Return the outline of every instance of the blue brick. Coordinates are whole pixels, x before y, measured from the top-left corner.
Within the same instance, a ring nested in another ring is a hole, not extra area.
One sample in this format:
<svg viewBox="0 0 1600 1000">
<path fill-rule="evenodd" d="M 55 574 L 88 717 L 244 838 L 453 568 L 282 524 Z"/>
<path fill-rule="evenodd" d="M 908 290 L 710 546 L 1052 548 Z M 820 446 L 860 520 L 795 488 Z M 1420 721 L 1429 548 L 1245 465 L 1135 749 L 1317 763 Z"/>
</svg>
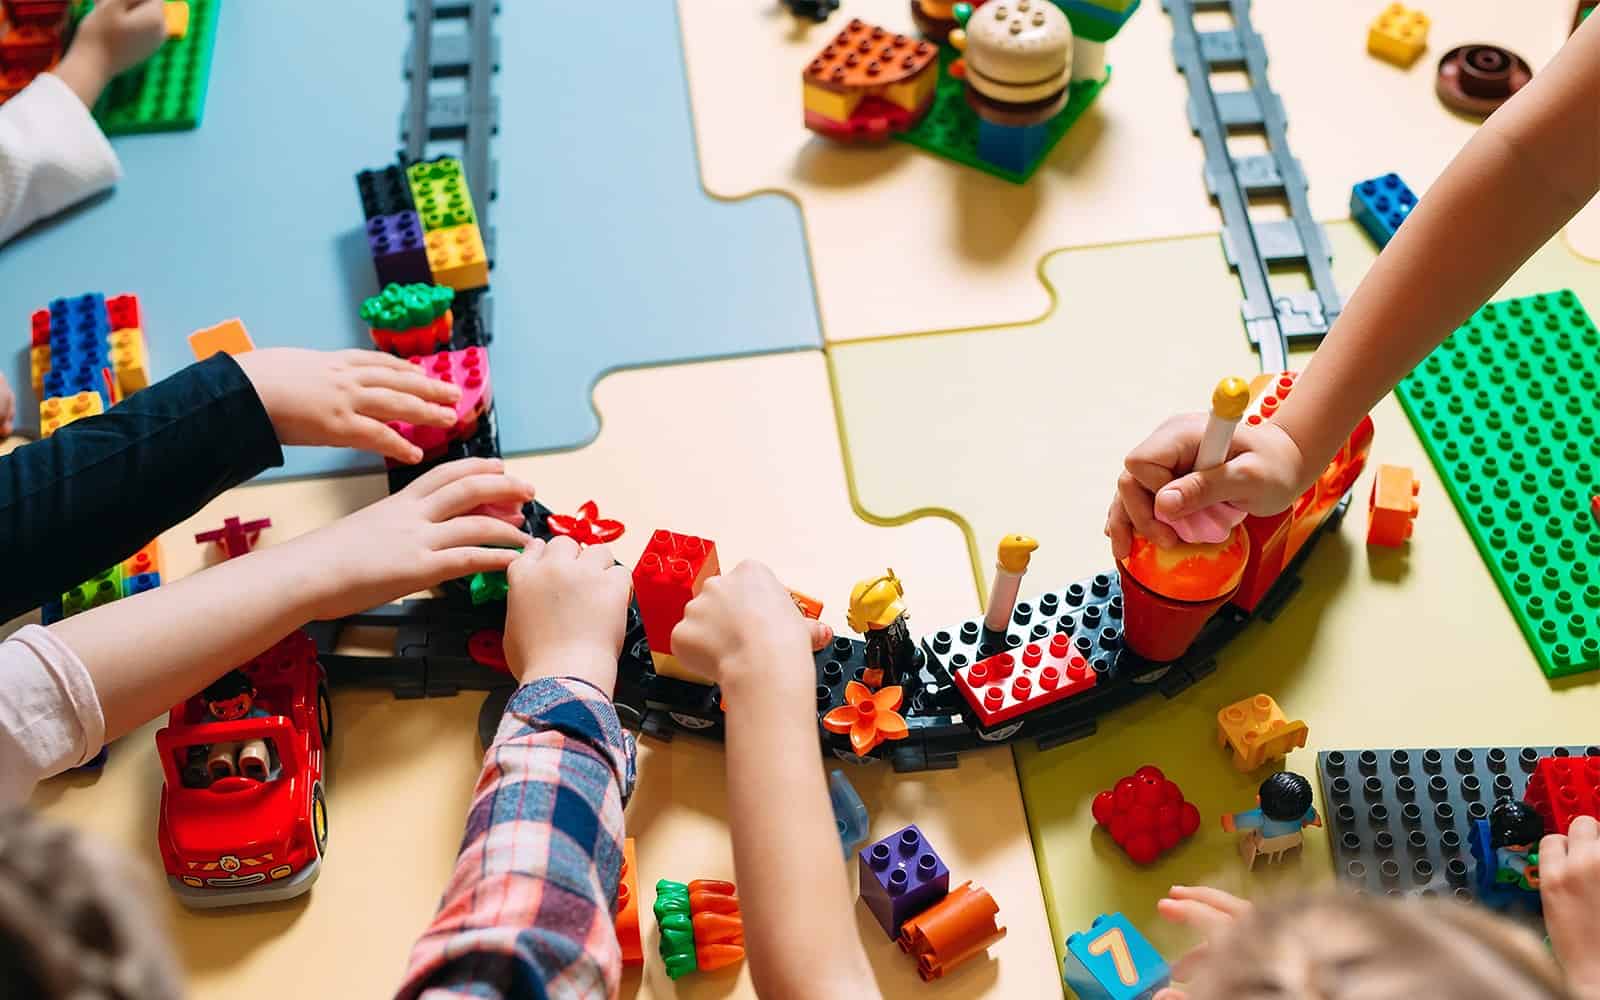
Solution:
<svg viewBox="0 0 1600 1000">
<path fill-rule="evenodd" d="M 1020 127 L 994 124 L 979 117 L 979 125 L 977 152 L 984 161 L 1015 173 L 1026 173 L 1043 152 L 1050 139 L 1049 122 Z"/>
<path fill-rule="evenodd" d="M 1166 962 L 1121 913 L 1097 916 L 1089 930 L 1072 934 L 1066 941 L 1067 954 L 1063 961 L 1063 979 L 1081 1000 L 1147 1000 L 1170 983 L 1170 970 Z"/>
<path fill-rule="evenodd" d="M 126 597 L 158 588 L 161 584 L 160 575 L 156 573 L 146 573 L 130 576 L 125 580 L 123 589 Z"/>
<path fill-rule="evenodd" d="M 891 939 L 897 938 L 902 923 L 941 900 L 948 894 L 949 870 L 914 823 L 859 851 L 859 884 L 861 897 Z"/>
<path fill-rule="evenodd" d="M 1417 203 L 1417 197 L 1398 175 L 1392 173 L 1356 184 L 1353 188 L 1350 205 L 1352 216 L 1378 245 L 1381 250 L 1386 245 Z"/>
</svg>

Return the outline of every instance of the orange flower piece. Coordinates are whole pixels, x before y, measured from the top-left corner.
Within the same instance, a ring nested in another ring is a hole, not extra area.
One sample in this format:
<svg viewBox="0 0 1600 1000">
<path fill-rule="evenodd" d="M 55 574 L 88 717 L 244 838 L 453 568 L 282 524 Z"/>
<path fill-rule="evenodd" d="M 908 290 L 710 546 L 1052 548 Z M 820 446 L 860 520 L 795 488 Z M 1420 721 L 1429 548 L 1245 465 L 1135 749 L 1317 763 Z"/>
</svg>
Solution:
<svg viewBox="0 0 1600 1000">
<path fill-rule="evenodd" d="M 849 733 L 853 751 L 858 756 L 865 756 L 884 740 L 898 740 L 908 737 L 908 725 L 897 710 L 902 703 L 902 690 L 900 686 L 890 686 L 874 692 L 862 683 L 853 680 L 847 683 L 845 694 L 847 704 L 833 709 L 824 716 L 823 725 L 828 731 L 841 734 Z"/>
</svg>

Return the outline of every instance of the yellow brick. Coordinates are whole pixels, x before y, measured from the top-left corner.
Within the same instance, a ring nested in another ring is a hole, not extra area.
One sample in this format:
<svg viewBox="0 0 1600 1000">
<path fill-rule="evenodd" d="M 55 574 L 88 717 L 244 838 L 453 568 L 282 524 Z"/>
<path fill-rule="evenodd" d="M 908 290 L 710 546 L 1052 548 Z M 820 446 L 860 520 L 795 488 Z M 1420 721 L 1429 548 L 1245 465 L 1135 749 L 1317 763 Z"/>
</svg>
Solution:
<svg viewBox="0 0 1600 1000">
<path fill-rule="evenodd" d="M 121 395 L 125 397 L 149 385 L 148 361 L 145 342 L 141 330 L 135 328 L 114 332 L 109 337 L 110 354 Z"/>
<path fill-rule="evenodd" d="M 32 386 L 36 397 L 42 394 L 42 380 L 44 376 L 51 368 L 51 354 L 49 344 L 32 347 L 30 351 L 30 362 Z"/>
<path fill-rule="evenodd" d="M 99 393 L 83 392 L 71 397 L 51 397 L 40 402 L 40 435 L 41 439 L 49 436 L 61 427 L 87 417 L 100 414 L 104 411 Z"/>
<path fill-rule="evenodd" d="M 1218 745 L 1233 748 L 1233 763 L 1237 770 L 1247 772 L 1259 767 L 1266 761 L 1284 756 L 1289 750 L 1305 746 L 1309 729 L 1303 721 L 1289 721 L 1274 699 L 1265 694 L 1259 694 L 1224 707 L 1218 713 Z"/>
<path fill-rule="evenodd" d="M 1402 67 L 1409 67 L 1425 49 L 1430 21 L 1426 14 L 1417 10 L 1409 10 L 1397 2 L 1387 7 L 1370 26 L 1366 47 L 1370 54 Z"/>
<path fill-rule="evenodd" d="M 915 111 L 925 105 L 931 97 L 936 86 L 938 77 L 938 64 L 934 64 L 912 78 L 884 88 L 882 97 L 890 102 L 909 111 Z"/>
<path fill-rule="evenodd" d="M 849 120 L 864 95 L 858 91 L 840 93 L 806 83 L 803 87 L 803 99 L 804 109 L 836 122 L 844 123 Z"/>
<path fill-rule="evenodd" d="M 488 262 L 480 231 L 476 225 L 471 223 L 426 233 L 426 242 L 429 265 L 436 283 L 461 291 L 483 288 L 488 286 Z"/>
<path fill-rule="evenodd" d="M 168 38 L 182 38 L 186 36 L 189 28 L 191 13 L 190 6 L 187 0 L 166 0 L 164 11 L 166 26 L 166 34 Z"/>
<path fill-rule="evenodd" d="M 696 684 L 709 686 L 714 682 L 683 668 L 674 655 L 652 651 L 651 655 L 654 662 L 654 670 L 657 675 L 668 677 Z"/>
</svg>

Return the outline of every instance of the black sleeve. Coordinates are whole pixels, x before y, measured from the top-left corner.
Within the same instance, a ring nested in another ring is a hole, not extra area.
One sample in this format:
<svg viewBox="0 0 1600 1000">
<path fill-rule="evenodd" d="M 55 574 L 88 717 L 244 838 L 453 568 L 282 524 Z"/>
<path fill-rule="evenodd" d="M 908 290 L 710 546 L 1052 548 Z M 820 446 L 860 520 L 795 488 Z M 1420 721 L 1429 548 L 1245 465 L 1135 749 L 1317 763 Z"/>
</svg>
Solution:
<svg viewBox="0 0 1600 1000">
<path fill-rule="evenodd" d="M 70 423 L 46 439 L 20 447 L 0 461 L 0 622 L 32 609 L 126 559 L 165 530 L 187 518 L 220 493 L 283 461 L 283 455 L 269 418 L 251 383 L 232 357 L 218 353 L 132 395 L 102 415 Z"/>
</svg>

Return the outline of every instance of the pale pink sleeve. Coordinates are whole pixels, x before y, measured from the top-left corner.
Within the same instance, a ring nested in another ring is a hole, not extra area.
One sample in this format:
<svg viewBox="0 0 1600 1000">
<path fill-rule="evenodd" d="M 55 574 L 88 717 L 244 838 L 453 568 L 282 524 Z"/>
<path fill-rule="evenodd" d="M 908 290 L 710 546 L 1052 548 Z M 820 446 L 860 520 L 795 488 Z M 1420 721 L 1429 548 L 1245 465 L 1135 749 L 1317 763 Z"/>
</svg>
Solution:
<svg viewBox="0 0 1600 1000">
<path fill-rule="evenodd" d="M 27 227 L 113 185 L 121 175 L 120 164 L 109 143 L 88 110 L 66 84 L 50 73 L 42 74 L 14 98 L 0 106 L 0 244 L 5 242 Z"/>
<path fill-rule="evenodd" d="M 38 781 L 88 761 L 101 749 L 105 736 L 105 721 L 91 676 L 77 655 L 47 628 L 30 624 L 0 643 L 0 807 L 24 801 Z"/>
</svg>

